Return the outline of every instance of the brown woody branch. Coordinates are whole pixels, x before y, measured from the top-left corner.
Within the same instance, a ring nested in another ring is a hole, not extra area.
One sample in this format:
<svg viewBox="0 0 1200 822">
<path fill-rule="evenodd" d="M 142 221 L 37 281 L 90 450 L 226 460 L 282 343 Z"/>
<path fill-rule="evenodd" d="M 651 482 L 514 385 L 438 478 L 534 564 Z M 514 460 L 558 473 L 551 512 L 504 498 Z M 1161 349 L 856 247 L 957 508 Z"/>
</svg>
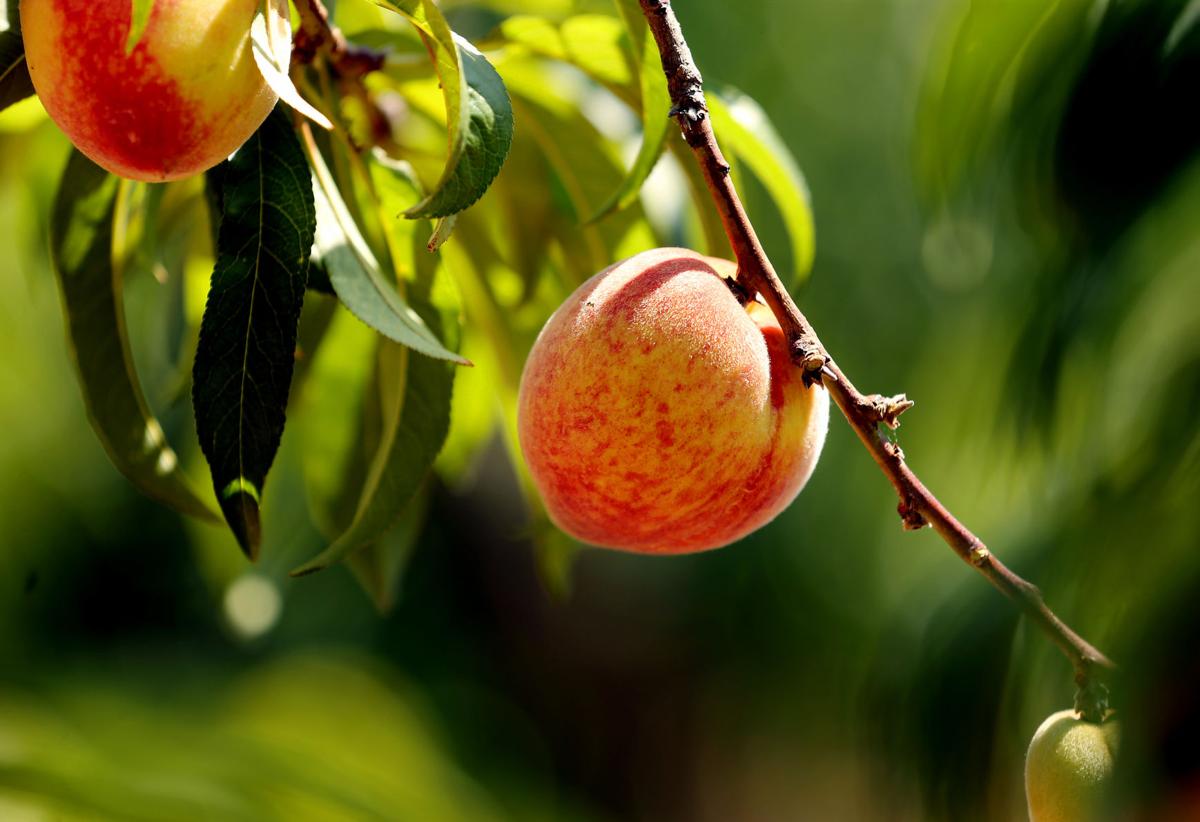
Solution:
<svg viewBox="0 0 1200 822">
<path fill-rule="evenodd" d="M 828 354 L 813 329 L 785 289 L 763 249 L 737 195 L 709 120 L 700 74 L 695 65 L 669 0 L 638 0 L 659 49 L 672 103 L 671 116 L 675 117 L 700 166 L 733 249 L 738 267 L 737 278 L 743 289 L 758 293 L 772 310 L 788 338 L 794 362 L 805 371 L 806 382 L 821 382 L 898 494 L 898 511 L 906 530 L 932 526 L 953 551 L 1014 602 L 1059 648 L 1073 664 L 1078 690 L 1075 707 L 1091 720 L 1100 721 L 1106 709 L 1105 675 L 1116 667 L 1109 659 L 1070 628 L 1046 604 L 1038 588 L 1010 570 L 928 490 L 908 466 L 902 450 L 883 433 L 881 425 L 897 428 L 899 415 L 913 404 L 903 396 L 862 395 Z"/>
</svg>

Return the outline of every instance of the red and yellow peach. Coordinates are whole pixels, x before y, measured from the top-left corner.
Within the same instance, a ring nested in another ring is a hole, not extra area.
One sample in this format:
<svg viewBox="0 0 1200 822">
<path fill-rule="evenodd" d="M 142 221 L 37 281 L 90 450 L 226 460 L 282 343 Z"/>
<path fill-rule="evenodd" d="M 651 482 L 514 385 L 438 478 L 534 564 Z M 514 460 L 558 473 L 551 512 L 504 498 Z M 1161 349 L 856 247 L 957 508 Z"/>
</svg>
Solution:
<svg viewBox="0 0 1200 822">
<path fill-rule="evenodd" d="M 28 68 L 37 94 L 50 116 L 84 154 L 109 171 L 133 179 L 158 182 L 189 176 L 214 166 L 243 144 L 270 112 L 276 101 L 253 60 L 249 33 L 251 21 L 262 0 L 157 0 L 137 46 L 127 55 L 126 44 L 131 24 L 131 0 L 20 0 L 20 14 Z"/>
<path fill-rule="evenodd" d="M 644 553 L 673 554 L 711 549 L 733 542 L 769 522 L 797 496 L 816 465 L 827 431 L 829 399 L 822 386 L 806 387 L 800 370 L 791 363 L 783 333 L 769 310 L 759 304 L 740 305 L 721 274 L 732 275 L 733 264 L 676 247 L 644 252 L 601 271 L 576 290 L 546 323 L 527 361 L 521 382 L 518 425 L 521 448 L 551 518 L 563 531 L 589 544 Z"/>
</svg>

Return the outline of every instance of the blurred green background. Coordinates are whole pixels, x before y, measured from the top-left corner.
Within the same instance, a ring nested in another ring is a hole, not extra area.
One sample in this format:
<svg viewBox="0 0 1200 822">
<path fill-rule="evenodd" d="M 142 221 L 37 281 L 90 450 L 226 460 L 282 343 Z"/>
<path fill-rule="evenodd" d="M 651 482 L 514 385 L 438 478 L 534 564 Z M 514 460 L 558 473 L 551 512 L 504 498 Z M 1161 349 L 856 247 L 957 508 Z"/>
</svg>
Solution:
<svg viewBox="0 0 1200 822">
<path fill-rule="evenodd" d="M 109 464 L 87 424 L 63 339 L 61 312 L 47 257 L 48 208 L 68 143 L 27 105 L 0 119 L 0 538 L 0 819 L 545 819 L 549 820 L 1022 819 L 1022 754 L 1036 726 L 1074 695 L 1068 663 L 930 532 L 902 532 L 891 489 L 839 416 L 811 484 L 784 516 L 738 545 L 709 554 L 660 560 L 589 550 L 577 555 L 569 594 L 551 597 L 540 579 L 516 476 L 499 438 L 463 457 L 450 430 L 456 480 L 430 483 L 430 519 L 414 543 L 393 610 L 381 617 L 344 568 L 292 581 L 286 570 L 319 548 L 287 436 L 271 481 L 265 516 L 277 539 L 251 570 L 225 531 L 189 523 L 137 495 Z M 899 431 L 901 444 L 924 481 L 1015 570 L 1039 584 L 1058 613 L 1123 666 L 1116 694 L 1126 732 L 1113 812 L 1173 820 L 1200 816 L 1197 695 L 1200 677 L 1200 324 L 1199 5 L 1178 0 L 971 3 L 964 0 L 691 0 L 675 4 L 706 82 L 743 89 L 759 101 L 806 172 L 818 238 L 814 274 L 795 295 L 844 369 L 864 391 L 906 392 L 918 402 Z M 134 341 L 169 334 L 154 279 L 130 282 L 127 303 Z M 761 188 L 751 180 L 746 199 L 769 251 L 786 260 L 787 239 Z M 506 4 L 444 3 L 453 24 L 471 38 L 488 34 Z M 137 353 L 151 396 L 169 396 L 170 362 L 146 344 Z M 669 173 L 643 195 L 670 198 Z M 186 401 L 163 416 L 186 424 Z"/>
</svg>

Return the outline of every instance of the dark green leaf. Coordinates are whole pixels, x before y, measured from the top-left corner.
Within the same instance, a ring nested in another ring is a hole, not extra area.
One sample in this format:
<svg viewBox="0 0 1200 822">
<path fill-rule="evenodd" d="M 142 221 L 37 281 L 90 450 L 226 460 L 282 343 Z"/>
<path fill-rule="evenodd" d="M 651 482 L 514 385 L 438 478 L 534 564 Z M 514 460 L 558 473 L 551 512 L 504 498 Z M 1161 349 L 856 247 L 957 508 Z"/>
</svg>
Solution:
<svg viewBox="0 0 1200 822">
<path fill-rule="evenodd" d="M 616 210 L 625 208 L 638 198 L 641 188 L 662 154 L 671 121 L 668 115 L 672 105 L 661 66 L 658 49 L 641 13 L 637 0 L 616 0 L 616 5 L 624 23 L 631 46 L 640 88 L 642 139 L 635 161 L 619 187 L 590 219 L 597 220 Z"/>
<path fill-rule="evenodd" d="M 377 380 L 383 410 L 381 436 L 350 527 L 319 556 L 292 572 L 298 576 L 320 570 L 378 541 L 392 528 L 428 473 L 448 433 L 455 365 L 421 355 L 387 341 L 378 349 Z M 406 226 L 406 243 L 390 243 L 395 252 L 413 261 L 411 277 L 404 280 L 411 305 L 422 315 L 426 323 L 454 346 L 458 344 L 460 301 L 453 282 L 436 256 L 428 253 L 414 226 Z M 403 183 L 388 167 L 376 164 L 373 170 L 379 181 L 375 189 L 383 198 L 384 212 L 396 207 L 387 194 L 397 192 L 396 182 Z"/>
<path fill-rule="evenodd" d="M 0 19 L 0 111 L 34 93 L 25 58 L 19 23 L 16 0 L 5 0 Z"/>
<path fill-rule="evenodd" d="M 245 553 L 255 559 L 260 539 L 259 510 L 262 486 L 281 439 L 294 361 L 297 329 L 315 230 L 315 217 L 311 177 L 305 158 L 285 110 L 277 108 L 253 137 L 228 162 L 222 175 L 223 209 L 218 234 L 217 257 L 201 328 L 194 369 L 193 401 L 201 447 L 209 463 L 221 509 Z"/>
<path fill-rule="evenodd" d="M 161 426 L 149 410 L 135 371 L 126 332 L 119 273 L 112 263 L 112 228 L 120 182 L 78 152 L 71 153 L 53 209 L 51 224 L 52 259 L 64 302 L 68 335 L 89 420 L 114 465 L 144 493 L 186 514 L 216 520 L 209 507 L 197 497 L 179 473 L 177 456 L 166 441 Z"/>
<path fill-rule="evenodd" d="M 317 249 L 337 296 L 356 317 L 388 338 L 428 355 L 465 364 L 465 360 L 444 346 L 417 312 L 410 307 L 384 275 L 379 263 L 361 234 L 315 144 L 306 138 L 305 145 L 315 178 L 316 209 L 319 215 L 316 238 Z"/>
<path fill-rule="evenodd" d="M 446 217 L 465 210 L 484 194 L 502 167 L 513 139 L 513 115 L 510 100 L 500 76 L 482 54 L 466 41 L 456 36 L 465 84 L 462 118 L 459 124 L 452 127 L 452 139 L 462 144 L 453 164 L 426 198 L 406 211 L 404 215 L 411 218 L 428 217 Z"/>
<path fill-rule="evenodd" d="M 500 171 L 512 141 L 513 121 L 511 105 L 503 82 L 496 71 L 472 44 L 452 33 L 433 0 L 376 0 L 377 5 L 403 15 L 412 22 L 430 47 L 445 102 L 449 150 L 443 174 L 425 198 L 405 211 L 405 216 L 412 218 L 444 217 L 463 211 L 480 198 Z"/>
</svg>

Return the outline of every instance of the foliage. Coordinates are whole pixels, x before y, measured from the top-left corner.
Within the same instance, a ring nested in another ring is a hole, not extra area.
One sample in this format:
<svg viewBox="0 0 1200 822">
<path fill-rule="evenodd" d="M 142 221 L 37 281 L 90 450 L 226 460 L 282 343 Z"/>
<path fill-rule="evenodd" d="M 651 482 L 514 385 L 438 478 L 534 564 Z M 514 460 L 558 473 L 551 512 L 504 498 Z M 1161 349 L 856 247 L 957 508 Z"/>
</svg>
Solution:
<svg viewBox="0 0 1200 822">
<path fill-rule="evenodd" d="M 509 18 L 486 39 L 491 59 L 452 29 L 433 0 L 381 2 L 354 12 L 363 40 L 386 53 L 385 65 L 362 86 L 336 81 L 336 64 L 321 62 L 289 76 L 290 24 L 270 2 L 256 15 L 252 32 L 255 58 L 280 99 L 327 131 L 318 135 L 280 108 L 231 160 L 206 175 L 208 209 L 215 261 L 207 303 L 194 340 L 193 393 L 196 429 L 221 510 L 247 556 L 258 556 L 264 485 L 283 431 L 293 381 L 328 380 L 359 396 L 341 409 L 318 386 L 300 390 L 313 399 L 299 413 L 324 415 L 300 425 L 301 449 L 322 455 L 303 462 L 320 492 L 313 515 L 329 538 L 328 548 L 296 570 L 304 574 L 372 549 L 403 516 L 420 519 L 413 501 L 452 427 L 471 430 L 473 441 L 459 447 L 468 458 L 497 425 L 511 436 L 519 364 L 548 310 L 571 288 L 616 258 L 664 242 L 667 226 L 649 224 L 638 195 L 669 141 L 668 102 L 655 48 L 634 2 L 622 0 L 605 15 Z M 94 425 L 114 460 L 142 490 L 185 513 L 209 516 L 208 505 L 191 496 L 138 384 L 120 307 L 122 268 L 136 264 L 135 255 L 161 259 L 167 239 L 156 227 L 169 192 L 119 183 L 76 156 L 63 175 L 58 209 L 60 277 L 80 371 L 85 396 Z M 796 260 L 803 271 L 811 263 L 811 225 L 801 178 L 780 142 L 762 127 L 762 114 L 748 99 L 719 112 L 734 155 L 763 178 L 797 235 Z M 292 372 L 305 285 L 322 280 L 351 314 L 387 339 L 369 346 L 374 370 L 355 362 L 364 344 L 345 330 L 300 340 L 303 357 L 321 365 Z M 498 365 L 481 365 L 479 378 L 502 404 L 452 407 L 453 365 L 470 366 L 459 348 L 485 345 Z M 617 155 L 610 115 L 589 119 L 587 110 L 612 92 L 642 124 L 641 146 L 627 171 Z M 400 567 L 388 562 L 370 574 L 373 593 L 387 590 Z M 109 235 L 141 229 L 136 250 L 112 246 Z M 557 24 L 576 36 L 570 53 L 553 48 Z M 5 46 L 13 72 L 19 71 L 19 40 L 6 34 Z M 135 20 L 144 29 L 152 4 L 135 3 Z M 182 277 L 190 262 L 184 253 L 165 276 Z M 127 207 L 115 218 L 118 190 L 126 193 Z M 69 256 L 82 243 L 89 249 L 86 259 Z M 354 422 L 366 412 L 377 418 L 371 426 Z M 592 73 L 594 82 L 572 72 L 571 65 Z M 357 488 L 357 502 L 335 498 Z M 104 334 L 113 338 L 104 346 L 89 346 Z M 465 307 L 466 343 L 458 328 Z M 738 110 L 755 122 L 738 125 Z M 435 147 L 444 128 L 445 151 Z"/>
<path fill-rule="evenodd" d="M 323 234 L 322 189 L 285 425 L 261 512 L 262 555 L 251 573 L 227 530 L 178 516 L 131 491 L 88 426 L 48 251 L 60 173 L 70 148 L 28 93 L 0 66 L 0 812 L 93 816 L 128 788 L 146 801 L 150 813 L 197 783 L 241 802 L 264 795 L 237 772 L 224 735 L 234 716 L 222 699 L 244 686 L 301 695 L 280 718 L 293 743 L 252 747 L 261 782 L 287 807 L 289 795 L 401 812 L 361 780 L 345 791 L 307 766 L 343 754 L 356 758 L 359 730 L 391 723 L 397 699 L 438 717 L 445 744 L 429 747 L 519 819 L 576 819 L 576 801 L 606 818 L 1012 818 L 1024 811 L 1019 764 L 1034 728 L 1071 699 L 1070 671 L 1050 647 L 928 533 L 904 534 L 896 525 L 893 497 L 846 428 L 835 422 L 822 464 L 802 499 L 768 528 L 733 548 L 665 563 L 595 552 L 576 553 L 522 495 L 516 449 L 510 449 L 514 385 L 538 327 L 571 288 L 617 257 L 655 243 L 729 252 L 686 151 L 668 128 L 664 152 L 638 199 L 589 222 L 618 192 L 629 191 L 643 141 L 641 80 L 623 20 L 607 0 L 442 0 L 447 24 L 479 49 L 504 82 L 513 109 L 513 141 L 502 169 L 478 202 L 451 222 L 396 219 L 442 180 L 451 154 L 445 94 L 417 28 L 364 0 L 339 0 L 334 17 L 354 42 L 389 51 L 385 70 L 368 78 L 369 106 L 318 66 L 290 74 L 298 93 L 336 128 L 298 130 L 311 168 L 314 149 L 350 216 L 356 240 L 334 221 L 326 248 L 369 253 L 385 292 L 350 260 L 339 270 L 376 296 L 378 325 L 416 316 L 447 352 L 475 367 L 432 360 L 374 330 L 333 296 Z M 768 187 L 791 178 L 794 163 L 753 164 L 729 125 L 717 125 L 752 219 L 783 276 L 843 367 L 864 390 L 907 391 L 916 404 L 897 439 L 924 480 L 1063 616 L 1120 663 L 1124 723 L 1117 802 L 1184 819 L 1195 767 L 1200 446 L 1197 445 L 1200 178 L 1188 125 L 1195 82 L 1195 4 L 1163 2 L 973 4 L 965 0 L 697 1 L 678 8 L 708 86 L 757 142 L 770 142 L 726 82 L 751 92 L 802 164 L 815 198 L 818 276 L 804 281 L 812 233 Z M 118 187 L 111 246 L 126 313 L 123 332 L 136 390 L 119 401 L 143 409 L 160 427 L 190 489 L 205 471 L 188 400 L 199 325 L 215 262 L 203 181 Z M 386 424 L 403 443 L 416 360 L 453 374 L 447 433 L 432 468 L 383 446 Z M 392 527 L 338 569 L 289 580 L 341 537 L 377 494 L 364 487 L 401 464 L 421 479 Z M 301 649 L 327 657 L 339 647 L 403 668 L 406 684 L 364 690 L 293 665 L 283 681 L 256 677 L 259 665 Z M 233 607 L 251 580 L 273 592 L 279 613 L 250 626 Z M 458 292 L 423 306 L 415 299 L 419 260 Z M 121 386 L 121 345 L 86 353 L 111 357 L 99 385 Z M 16 1 L 0 30 L 5 66 L 12 57 Z M 432 256 L 424 249 L 435 230 L 448 241 Z"/>
</svg>

